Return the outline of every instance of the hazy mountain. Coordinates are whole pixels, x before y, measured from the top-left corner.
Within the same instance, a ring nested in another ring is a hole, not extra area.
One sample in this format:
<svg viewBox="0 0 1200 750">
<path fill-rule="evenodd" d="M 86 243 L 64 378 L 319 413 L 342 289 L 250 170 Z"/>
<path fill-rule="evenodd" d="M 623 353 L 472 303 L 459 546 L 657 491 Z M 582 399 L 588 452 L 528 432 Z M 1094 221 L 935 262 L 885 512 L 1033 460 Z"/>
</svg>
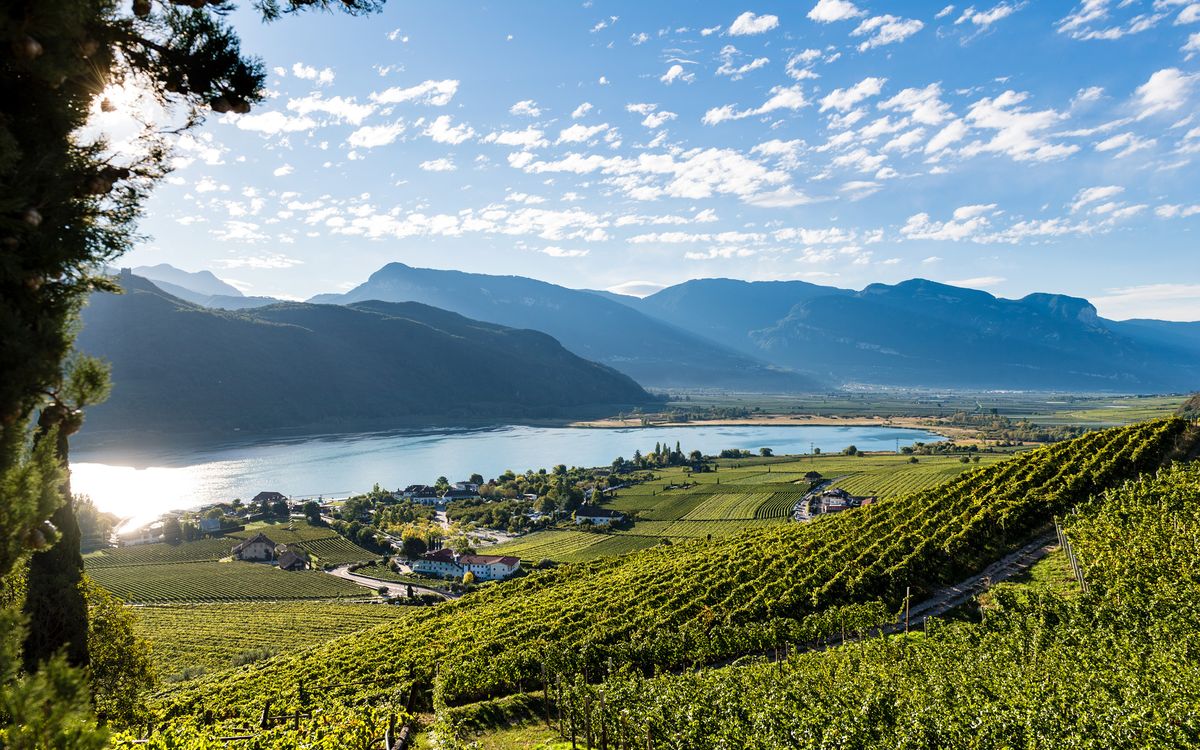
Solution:
<svg viewBox="0 0 1200 750">
<path fill-rule="evenodd" d="M 243 312 L 211 311 L 172 296 L 140 277 L 122 276 L 126 295 L 95 294 L 84 309 L 78 349 L 112 361 L 114 388 L 110 401 L 89 411 L 87 433 L 92 436 L 116 429 L 151 439 L 156 435 L 267 433 L 277 431 L 382 429 L 403 424 L 446 424 L 592 414 L 650 402 L 652 398 L 628 376 L 572 354 L 547 334 L 485 323 L 417 303 L 370 302 L 345 306 L 285 303 Z"/>
<path fill-rule="evenodd" d="M 821 387 L 806 375 L 773 367 L 699 335 L 651 317 L 621 302 L 591 292 L 571 289 L 518 276 L 498 276 L 416 268 L 393 262 L 370 276 L 368 281 L 347 293 L 315 296 L 310 302 L 347 304 L 367 300 L 414 301 L 458 312 L 469 317 L 508 326 L 540 330 L 557 338 L 569 351 L 620 370 L 647 387 L 707 387 L 767 391 L 802 391 Z"/>
<path fill-rule="evenodd" d="M 199 295 L 214 296 L 243 297 L 242 293 L 234 286 L 220 279 L 209 271 L 189 272 L 164 263 L 151 266 L 142 266 L 131 269 L 133 274 L 158 282 L 165 282 L 174 288 L 166 290 L 175 295 L 174 289 L 180 288 Z"/>
<path fill-rule="evenodd" d="M 283 300 L 269 297 L 218 295 L 207 295 L 161 280 L 152 280 L 153 284 L 165 292 L 182 300 L 208 308 L 228 310 L 238 310 L 256 308 L 279 303 Z"/>
<path fill-rule="evenodd" d="M 813 298 L 835 294 L 849 294 L 849 291 L 798 281 L 774 281 L 752 282 L 720 278 L 692 280 L 663 289 L 641 300 L 632 297 L 634 307 L 652 316 L 759 357 L 764 356 L 760 346 L 750 335 L 752 331 L 773 326 L 788 314 L 796 304 Z"/>
<path fill-rule="evenodd" d="M 1141 321 L 1114 322 L 1101 319 L 1089 301 L 1063 295 L 1033 294 L 1019 300 L 999 299 L 985 292 L 916 279 L 895 285 L 875 284 L 856 292 L 798 282 L 744 282 L 708 278 L 671 287 L 641 301 L 639 310 L 782 366 L 808 369 L 839 383 L 854 381 L 886 385 L 996 388 L 1050 388 L 1127 391 L 1192 389 L 1200 379 L 1200 325 Z"/>
</svg>

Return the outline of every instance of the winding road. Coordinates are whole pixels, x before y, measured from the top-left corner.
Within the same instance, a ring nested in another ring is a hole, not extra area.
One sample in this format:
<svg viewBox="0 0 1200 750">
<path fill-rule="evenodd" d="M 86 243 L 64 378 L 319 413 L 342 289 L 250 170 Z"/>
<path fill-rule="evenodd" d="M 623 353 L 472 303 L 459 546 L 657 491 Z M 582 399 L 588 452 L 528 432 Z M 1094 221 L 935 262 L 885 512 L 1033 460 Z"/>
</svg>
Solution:
<svg viewBox="0 0 1200 750">
<path fill-rule="evenodd" d="M 324 572 L 375 591 L 382 587 L 386 588 L 389 596 L 395 596 L 406 597 L 410 584 L 399 582 L 382 580 L 356 574 L 349 570 L 349 565 L 342 565 Z M 462 595 L 414 584 L 410 585 L 415 593 L 436 595 L 446 599 L 456 599 Z"/>
</svg>

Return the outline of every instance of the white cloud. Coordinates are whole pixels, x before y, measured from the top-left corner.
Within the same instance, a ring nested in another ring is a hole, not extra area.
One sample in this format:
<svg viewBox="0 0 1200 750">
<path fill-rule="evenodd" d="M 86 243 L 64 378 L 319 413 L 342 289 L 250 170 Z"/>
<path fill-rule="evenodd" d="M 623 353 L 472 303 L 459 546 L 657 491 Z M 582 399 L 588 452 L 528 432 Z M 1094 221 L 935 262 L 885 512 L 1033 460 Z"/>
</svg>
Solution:
<svg viewBox="0 0 1200 750">
<path fill-rule="evenodd" d="M 715 71 L 715 75 L 727 76 L 735 80 L 739 80 L 746 74 L 762 67 L 769 63 L 769 57 L 759 57 L 739 65 L 735 63 L 735 58 L 743 55 L 732 45 L 727 45 L 718 53 L 722 63 Z"/>
<path fill-rule="evenodd" d="M 1200 20 L 1200 3 L 1191 3 L 1181 10 L 1175 21 L 1175 25 L 1180 25 L 1194 23 Z"/>
<path fill-rule="evenodd" d="M 561 130 L 556 141 L 557 144 L 566 143 L 578 143 L 587 141 L 609 129 L 608 123 L 592 126 L 586 126 L 582 124 L 576 124 Z"/>
<path fill-rule="evenodd" d="M 946 283 L 954 286 L 974 288 L 987 287 L 993 287 L 1006 281 L 1006 277 L 994 276 L 980 276 L 968 278 L 948 281 Z"/>
<path fill-rule="evenodd" d="M 848 20 L 865 15 L 865 11 L 858 9 L 853 3 L 846 0 L 819 0 L 806 16 L 810 19 L 822 23 L 829 23 Z"/>
<path fill-rule="evenodd" d="M 876 77 L 868 77 L 853 86 L 845 89 L 836 89 L 821 99 L 820 108 L 822 112 L 832 108 L 843 112 L 850 109 L 866 99 L 878 95 L 887 79 Z"/>
<path fill-rule="evenodd" d="M 703 124 L 715 125 L 728 120 L 736 120 L 784 109 L 794 111 L 808 105 L 800 83 L 789 87 L 781 86 L 773 87 L 770 91 L 771 96 L 761 105 L 755 108 L 738 111 L 734 105 L 726 105 L 708 110 L 702 119 Z"/>
<path fill-rule="evenodd" d="M 547 246 L 540 251 L 549 256 L 559 258 L 573 258 L 588 256 L 589 250 L 585 249 L 566 249 L 556 246 Z"/>
<path fill-rule="evenodd" d="M 805 142 L 800 139 L 796 139 L 785 141 L 777 139 L 773 139 L 758 144 L 751 148 L 751 152 L 769 158 L 773 158 L 777 160 L 780 166 L 786 169 L 796 169 L 800 164 L 800 156 L 805 146 Z"/>
<path fill-rule="evenodd" d="M 1166 68 L 1153 73 L 1149 79 L 1136 90 L 1136 104 L 1139 110 L 1138 119 L 1143 119 L 1157 114 L 1176 110 L 1183 106 L 1189 95 L 1198 75 L 1194 74 L 1188 75 L 1176 68 Z"/>
<path fill-rule="evenodd" d="M 906 88 L 878 105 L 881 109 L 907 112 L 915 122 L 928 125 L 939 125 L 952 117 L 950 107 L 941 98 L 941 86 L 937 83 L 933 83 L 921 88 Z"/>
<path fill-rule="evenodd" d="M 1120 186 L 1111 185 L 1109 186 L 1099 186 L 1083 189 L 1077 192 L 1071 206 L 1071 211 L 1074 212 L 1090 204 L 1107 200 L 1123 192 L 1124 188 Z"/>
<path fill-rule="evenodd" d="M 948 16 L 953 13 L 955 9 L 955 5 L 948 5 L 944 7 L 934 16 L 937 21 L 943 18 Z"/>
<path fill-rule="evenodd" d="M 1157 141 L 1152 138 L 1143 138 L 1132 133 L 1126 132 L 1109 137 L 1095 144 L 1095 149 L 1100 152 L 1117 151 L 1115 158 L 1123 158 L 1139 151 L 1153 147 Z"/>
<path fill-rule="evenodd" d="M 524 149 L 529 149 L 541 147 L 548 145 L 548 141 L 544 137 L 544 131 L 530 126 L 520 131 L 501 131 L 491 133 L 484 138 L 484 142 L 512 146 L 518 146 Z"/>
<path fill-rule="evenodd" d="M 943 222 L 933 221 L 928 213 L 922 212 L 909 217 L 905 224 L 900 230 L 900 234 L 909 239 L 948 241 L 978 240 L 980 235 L 990 228 L 990 222 L 987 214 L 995 210 L 994 204 L 962 206 L 956 209 L 952 220 Z"/>
<path fill-rule="evenodd" d="M 606 288 L 609 292 L 642 298 L 650 295 L 666 287 L 665 284 L 654 282 L 637 280 L 633 280 Z"/>
<path fill-rule="evenodd" d="M 1200 284 L 1157 283 L 1111 289 L 1106 294 L 1090 298 L 1102 316 L 1110 319 L 1149 318 L 1178 321 L 1200 321 Z"/>
<path fill-rule="evenodd" d="M 333 71 L 329 68 L 325 68 L 319 71 L 315 68 L 298 62 L 292 66 L 292 72 L 294 76 L 302 79 L 315 81 L 319 85 L 327 85 L 333 82 L 335 75 Z"/>
<path fill-rule="evenodd" d="M 542 113 L 541 109 L 534 100 L 530 99 L 516 102 L 509 108 L 509 112 L 514 115 L 532 117 L 539 117 Z"/>
<path fill-rule="evenodd" d="M 1046 131 L 1067 117 L 1053 110 L 1033 111 L 1022 105 L 1029 95 L 1009 90 L 994 98 L 984 98 L 972 104 L 965 119 L 973 127 L 995 131 L 995 135 L 987 142 L 976 142 L 969 144 L 962 149 L 963 155 L 970 156 L 980 153 L 1003 153 L 1018 161 L 1046 161 L 1062 158 L 1078 151 L 1079 147 L 1072 144 L 1050 143 L 1045 138 Z"/>
<path fill-rule="evenodd" d="M 389 144 L 393 142 L 405 131 L 406 127 L 402 122 L 398 121 L 391 124 L 375 126 L 364 126 L 351 133 L 347 141 L 351 146 L 365 148 L 372 148 Z"/>
<path fill-rule="evenodd" d="M 955 119 L 932 137 L 925 146 L 924 153 L 929 154 L 936 154 L 965 137 L 969 130 L 968 126 L 960 119 Z"/>
<path fill-rule="evenodd" d="M 373 104 L 359 104 L 353 97 L 347 98 L 336 96 L 326 99 L 316 92 L 304 97 L 290 99 L 286 105 L 288 109 L 303 116 L 319 112 L 330 116 L 337 122 L 345 122 L 356 126 L 361 124 L 363 120 L 374 112 L 376 108 Z"/>
<path fill-rule="evenodd" d="M 730 26 L 728 32 L 730 36 L 752 35 L 761 34 L 776 28 L 780 24 L 777 16 L 768 14 L 760 15 L 747 11 L 738 16 Z"/>
<path fill-rule="evenodd" d="M 1127 23 L 1108 26 L 1102 24 L 1109 19 L 1111 0 L 1082 0 L 1075 9 L 1056 24 L 1059 33 L 1065 33 L 1075 39 L 1084 40 L 1115 40 L 1127 35 L 1140 33 L 1154 27 L 1166 16 L 1162 13 L 1138 14 L 1129 19 Z M 1122 9 L 1133 4 L 1130 0 L 1122 0 L 1117 7 Z"/>
<path fill-rule="evenodd" d="M 466 124 L 452 125 L 452 118 L 448 115 L 440 115 L 431 122 L 422 133 L 436 142 L 456 145 L 472 138 L 476 134 L 473 128 Z"/>
<path fill-rule="evenodd" d="M 1189 35 L 1188 39 L 1183 48 L 1182 46 L 1180 51 L 1188 53 L 1185 59 L 1190 60 L 1196 53 L 1200 53 L 1200 31 Z"/>
<path fill-rule="evenodd" d="M 881 15 L 868 18 L 862 22 L 851 32 L 851 36 L 868 36 L 866 40 L 859 44 L 858 49 L 863 52 L 872 48 L 900 42 L 915 34 L 924 28 L 924 23 L 916 19 L 906 19 L 890 15 Z"/>
<path fill-rule="evenodd" d="M 443 158 L 433 159 L 419 163 L 419 168 L 425 171 L 445 172 L 454 171 L 458 169 L 451 159 Z"/>
<path fill-rule="evenodd" d="M 409 102 L 428 104 L 434 106 L 445 106 L 450 102 L 456 93 L 459 85 L 459 80 L 445 79 L 447 80 L 427 80 L 414 86 L 405 88 L 399 87 L 393 87 L 381 92 L 375 92 L 370 95 L 371 100 L 381 104 L 395 104 Z"/>
<path fill-rule="evenodd" d="M 586 115 L 593 109 L 593 105 L 587 101 L 579 105 L 571 114 L 572 119 L 578 119 Z"/>
<path fill-rule="evenodd" d="M 970 23 L 975 26 L 985 29 L 991 25 L 1011 15 L 1021 8 L 1023 4 L 1011 4 L 1007 2 L 1002 2 L 986 11 L 977 10 L 974 6 L 967 8 L 955 22 L 956 24 Z"/>
<path fill-rule="evenodd" d="M 645 32 L 640 32 L 635 34 L 631 35 L 631 42 L 634 46 L 638 46 L 645 43 L 649 40 L 649 36 Z"/>
<path fill-rule="evenodd" d="M 675 63 L 668 68 L 667 72 L 662 75 L 659 80 L 665 84 L 669 85 L 680 79 L 687 83 L 691 83 L 695 77 L 693 73 L 686 72 L 684 68 L 681 64 Z"/>
<path fill-rule="evenodd" d="M 289 164 L 285 164 L 273 170 L 273 175 L 276 177 L 281 177 L 286 176 L 290 174 L 294 171 L 292 166 Z"/>
<path fill-rule="evenodd" d="M 650 129 L 655 129 L 660 127 L 667 122 L 677 118 L 677 113 L 667 111 L 663 111 L 653 112 L 645 116 L 641 123 L 644 126 Z"/>
<path fill-rule="evenodd" d="M 277 111 L 232 116 L 233 120 L 240 129 L 272 135 L 284 132 L 295 132 L 313 129 L 317 126 L 317 122 L 306 116 L 291 117 Z"/>
</svg>

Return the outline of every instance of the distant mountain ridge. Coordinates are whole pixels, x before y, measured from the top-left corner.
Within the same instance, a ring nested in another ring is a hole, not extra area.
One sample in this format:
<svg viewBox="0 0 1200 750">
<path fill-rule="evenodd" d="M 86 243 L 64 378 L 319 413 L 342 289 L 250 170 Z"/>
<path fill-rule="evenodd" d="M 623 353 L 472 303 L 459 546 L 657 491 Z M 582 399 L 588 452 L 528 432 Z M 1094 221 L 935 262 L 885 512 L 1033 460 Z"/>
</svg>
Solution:
<svg viewBox="0 0 1200 750">
<path fill-rule="evenodd" d="M 251 435 L 285 431 L 358 431 L 410 424 L 461 424 L 530 418 L 578 417 L 649 404 L 654 399 L 628 376 L 572 354 L 545 333 L 507 328 L 416 303 L 370 302 L 345 306 L 285 303 L 239 312 L 209 310 L 167 294 L 149 280 L 123 274 L 124 295 L 95 294 L 83 311 L 77 349 L 112 362 L 114 387 L 110 401 L 88 410 L 87 433 L 91 436 L 114 430 L 144 438 L 190 433 Z"/>
<path fill-rule="evenodd" d="M 747 282 L 706 278 L 666 288 L 634 304 L 640 310 L 693 330 L 784 367 L 805 367 L 833 381 L 903 386 L 1093 390 L 1115 391 L 1192 390 L 1200 380 L 1200 324 L 1159 321 L 1108 321 L 1086 299 L 1038 292 L 1017 300 L 1000 299 L 986 292 L 916 278 L 895 285 L 873 284 L 858 292 L 797 282 Z"/>
<path fill-rule="evenodd" d="M 806 374 L 771 365 L 734 350 L 731 346 L 653 317 L 626 304 L 601 295 L 517 276 L 499 276 L 409 267 L 401 263 L 390 263 L 371 275 L 367 281 L 344 294 L 326 294 L 313 297 L 309 302 L 347 304 L 368 300 L 415 301 L 507 326 L 540 330 L 558 339 L 567 349 L 583 357 L 609 365 L 648 387 L 718 388 L 757 391 L 805 391 L 826 387 Z"/>
</svg>

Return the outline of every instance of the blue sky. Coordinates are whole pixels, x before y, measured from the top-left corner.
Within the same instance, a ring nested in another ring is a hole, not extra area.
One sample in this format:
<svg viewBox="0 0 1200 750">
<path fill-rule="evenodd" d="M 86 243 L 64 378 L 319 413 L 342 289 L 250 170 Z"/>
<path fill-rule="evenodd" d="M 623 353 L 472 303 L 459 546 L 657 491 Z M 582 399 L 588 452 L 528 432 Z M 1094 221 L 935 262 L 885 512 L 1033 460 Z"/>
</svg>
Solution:
<svg viewBox="0 0 1200 750">
<path fill-rule="evenodd" d="M 799 279 L 851 288 L 919 276 L 988 290 L 1009 298 L 1041 290 L 1087 296 L 1108 316 L 1200 320 L 1200 169 L 1200 1 L 1155 0 L 959 4 L 836 0 L 744 3 L 546 2 L 392 4 L 379 16 L 306 15 L 264 26 L 245 10 L 234 15 L 247 51 L 264 58 L 270 98 L 248 115 L 217 115 L 177 145 L 177 169 L 151 200 L 143 229 L 149 238 L 122 261 L 123 266 L 167 262 L 189 270 L 209 269 L 252 293 L 298 298 L 352 287 L 387 262 L 534 277 L 566 285 L 642 293 L 690 278 Z"/>
</svg>

